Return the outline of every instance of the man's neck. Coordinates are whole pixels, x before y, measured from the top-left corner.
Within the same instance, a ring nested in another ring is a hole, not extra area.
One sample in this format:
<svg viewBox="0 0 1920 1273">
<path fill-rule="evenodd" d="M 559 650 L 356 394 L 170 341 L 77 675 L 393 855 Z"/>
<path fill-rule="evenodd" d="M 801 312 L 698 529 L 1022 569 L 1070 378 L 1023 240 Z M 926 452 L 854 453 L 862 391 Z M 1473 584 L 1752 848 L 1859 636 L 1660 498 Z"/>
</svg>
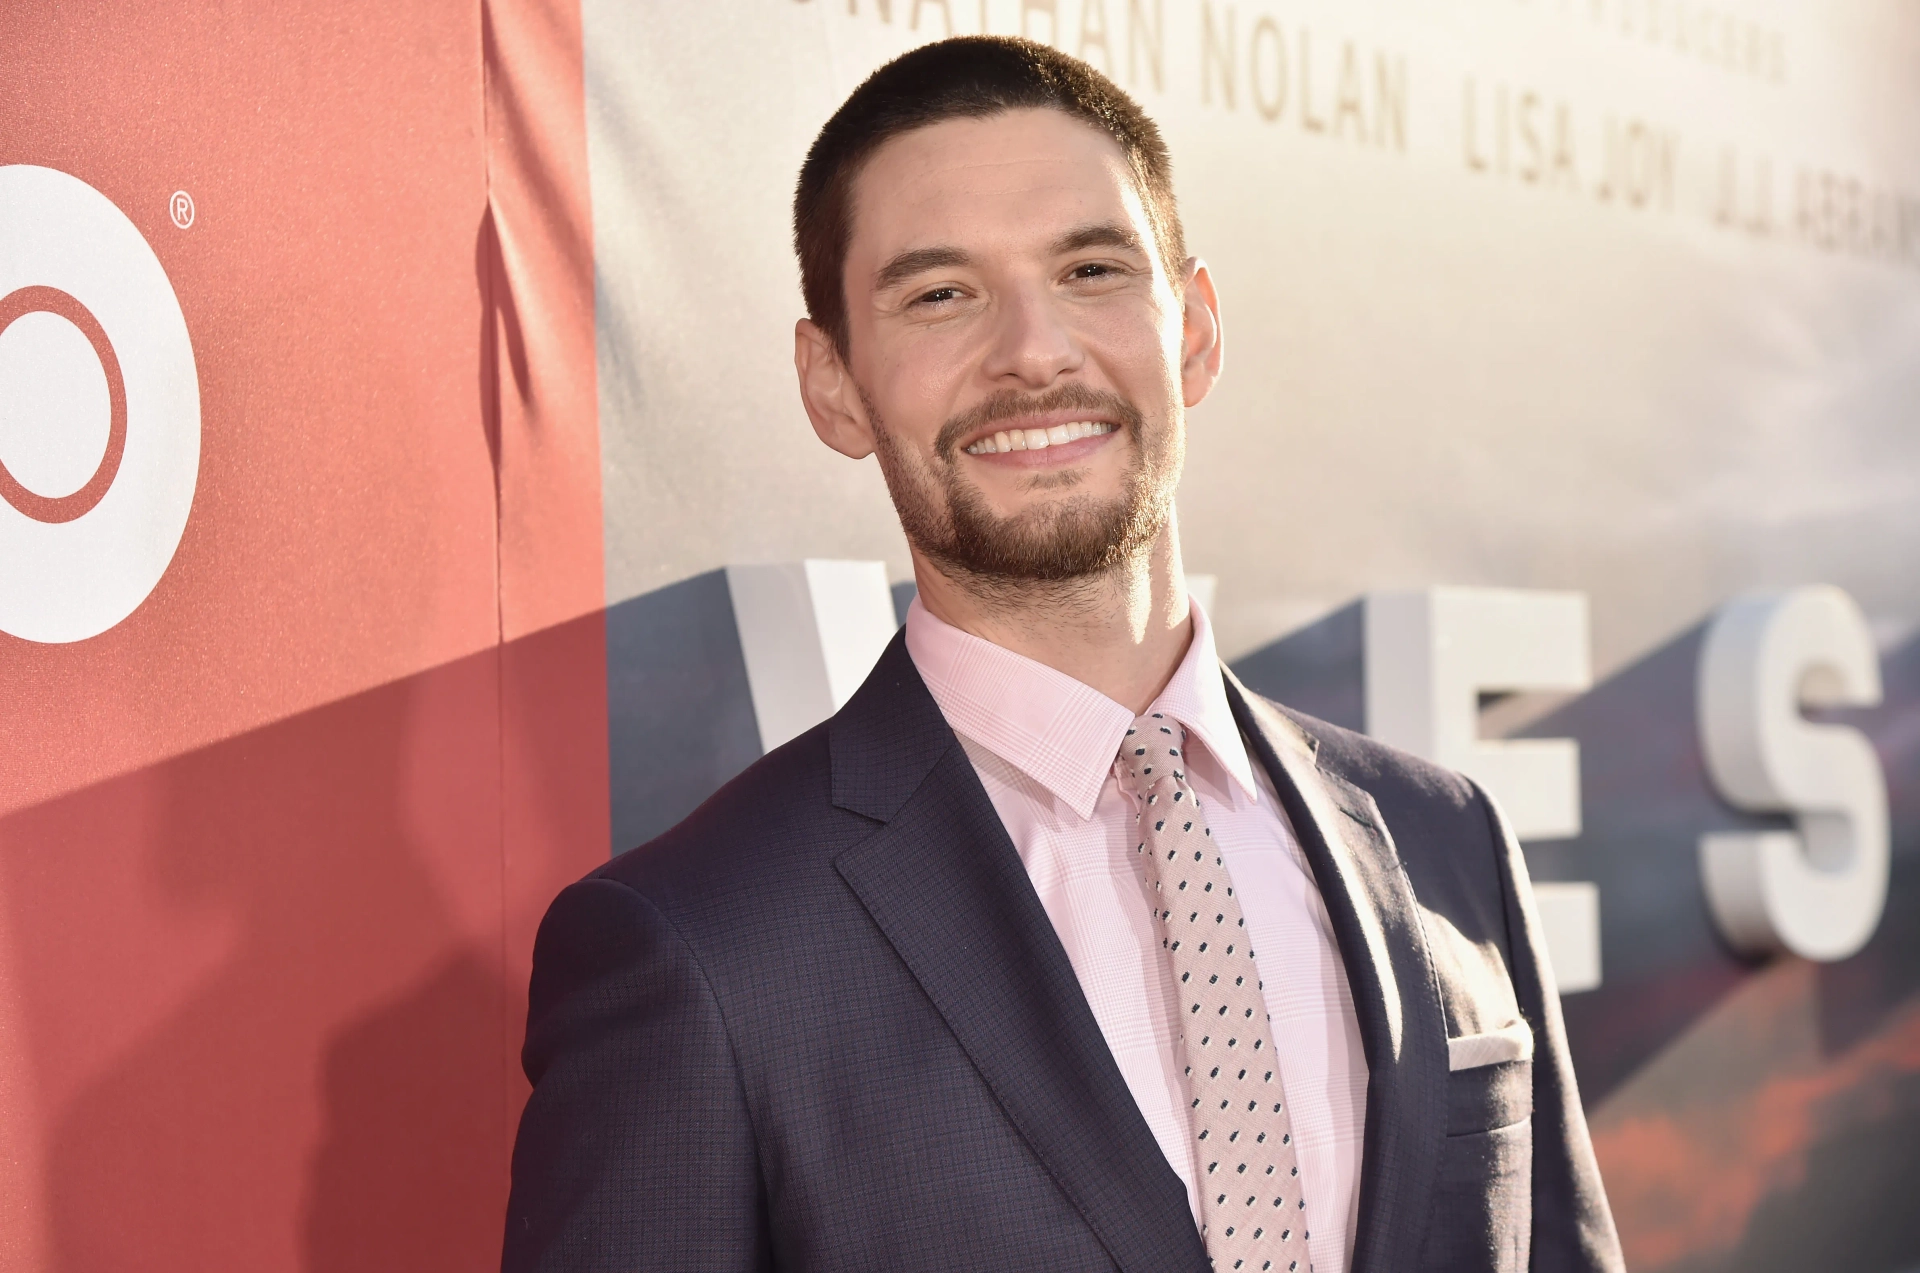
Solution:
<svg viewBox="0 0 1920 1273">
<path fill-rule="evenodd" d="M 1160 536 L 1138 557 L 1103 575 L 1062 582 L 980 582 L 948 574 L 915 550 L 913 556 L 919 600 L 931 614 L 952 626 L 1065 673 L 1136 712 L 1144 711 L 1166 686 L 1189 648 L 1192 626 L 1176 527 L 1171 516 Z"/>
</svg>

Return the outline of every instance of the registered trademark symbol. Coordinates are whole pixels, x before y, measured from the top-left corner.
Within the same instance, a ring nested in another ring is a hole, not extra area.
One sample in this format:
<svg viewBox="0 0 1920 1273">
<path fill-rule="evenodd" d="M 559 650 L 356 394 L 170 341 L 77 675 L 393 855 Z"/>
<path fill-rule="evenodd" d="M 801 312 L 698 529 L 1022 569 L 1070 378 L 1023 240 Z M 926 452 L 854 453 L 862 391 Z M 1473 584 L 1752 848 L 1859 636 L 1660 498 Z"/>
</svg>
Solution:
<svg viewBox="0 0 1920 1273">
<path fill-rule="evenodd" d="M 190 228 L 195 220 L 195 207 L 191 197 L 185 190 L 177 190 L 171 197 L 169 206 L 171 218 L 175 225 L 182 230 Z"/>
</svg>

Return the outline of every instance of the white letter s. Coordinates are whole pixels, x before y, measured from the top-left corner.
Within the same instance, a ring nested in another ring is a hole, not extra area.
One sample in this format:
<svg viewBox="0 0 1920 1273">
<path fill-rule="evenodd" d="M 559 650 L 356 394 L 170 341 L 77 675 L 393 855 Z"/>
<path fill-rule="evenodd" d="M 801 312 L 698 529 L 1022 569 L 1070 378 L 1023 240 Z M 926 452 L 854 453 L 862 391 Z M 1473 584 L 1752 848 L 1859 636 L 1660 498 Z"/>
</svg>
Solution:
<svg viewBox="0 0 1920 1273">
<path fill-rule="evenodd" d="M 1836 961 L 1859 951 L 1877 928 L 1887 893 L 1890 838 L 1887 788 L 1877 755 L 1863 734 L 1846 726 L 1812 724 L 1800 716 L 1800 706 L 1878 705 L 1883 694 L 1877 653 L 1864 617 L 1848 594 L 1828 585 L 1740 597 L 1722 607 L 1710 626 L 1701 651 L 1697 708 L 1701 741 L 1711 781 L 1724 799 L 1741 810 L 1793 814 L 1797 831 L 1715 832 L 1700 839 L 1701 868 L 1710 909 L 1724 937 L 1743 954 L 1784 950 L 1817 961 Z"/>
</svg>

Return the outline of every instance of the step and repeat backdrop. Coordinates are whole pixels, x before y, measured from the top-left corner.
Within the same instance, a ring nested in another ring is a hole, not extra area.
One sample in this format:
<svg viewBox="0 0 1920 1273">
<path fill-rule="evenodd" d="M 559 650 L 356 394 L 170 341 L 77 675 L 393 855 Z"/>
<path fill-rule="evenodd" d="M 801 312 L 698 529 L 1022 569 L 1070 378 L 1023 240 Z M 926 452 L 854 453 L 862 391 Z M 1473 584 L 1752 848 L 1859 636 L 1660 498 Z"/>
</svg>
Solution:
<svg viewBox="0 0 1920 1273">
<path fill-rule="evenodd" d="M 946 33 L 1023 33 L 1089 59 L 1136 95 L 1169 136 L 1189 239 L 1221 285 L 1229 350 L 1223 385 L 1192 417 L 1182 537 L 1228 659 L 1256 689 L 1474 772 L 1503 797 L 1528 841 L 1604 1176 L 1636 1270 L 1920 1268 L 1920 607 L 1920 12 L 1899 0 L 783 0 L 67 5 L 0 0 L 0 866 L 0 1269 L 480 1269 L 496 1262 L 531 932 L 558 887 L 687 812 L 729 776 L 845 700 L 910 595 L 910 567 L 877 470 L 821 448 L 797 405 L 789 358 L 800 303 L 786 217 L 795 172 L 820 122 L 882 60 Z"/>
</svg>

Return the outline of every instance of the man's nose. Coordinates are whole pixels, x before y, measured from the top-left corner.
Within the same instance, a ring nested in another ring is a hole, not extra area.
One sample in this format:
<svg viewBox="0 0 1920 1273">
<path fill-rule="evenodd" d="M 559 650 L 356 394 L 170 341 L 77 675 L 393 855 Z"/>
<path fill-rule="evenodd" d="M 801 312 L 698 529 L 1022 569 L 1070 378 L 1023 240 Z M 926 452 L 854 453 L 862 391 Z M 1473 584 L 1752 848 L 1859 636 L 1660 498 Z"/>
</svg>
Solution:
<svg viewBox="0 0 1920 1273">
<path fill-rule="evenodd" d="M 1086 354 L 1051 296 L 1042 288 L 1016 290 L 1005 295 L 997 313 L 994 337 L 983 371 L 994 381 L 1015 381 L 1031 389 L 1045 389 L 1061 376 L 1080 369 Z"/>
</svg>

